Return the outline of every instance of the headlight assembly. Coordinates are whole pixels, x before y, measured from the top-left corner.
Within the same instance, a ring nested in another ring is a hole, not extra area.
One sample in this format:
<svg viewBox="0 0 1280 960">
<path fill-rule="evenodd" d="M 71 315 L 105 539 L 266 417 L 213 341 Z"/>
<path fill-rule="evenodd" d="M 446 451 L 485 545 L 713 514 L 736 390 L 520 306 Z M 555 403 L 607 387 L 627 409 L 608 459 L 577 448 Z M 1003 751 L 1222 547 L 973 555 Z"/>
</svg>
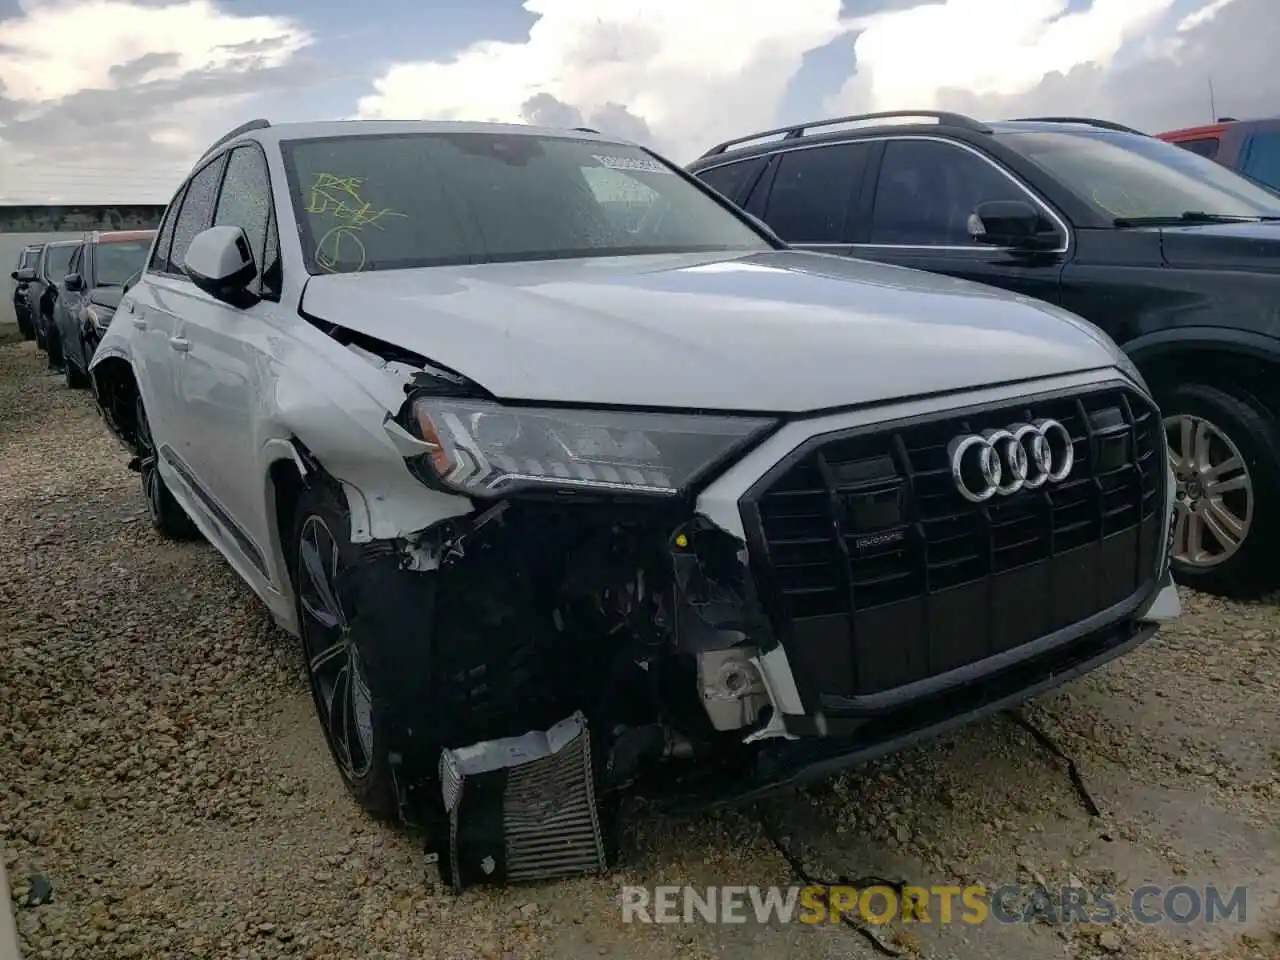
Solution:
<svg viewBox="0 0 1280 960">
<path fill-rule="evenodd" d="M 538 486 L 674 496 L 682 492 L 699 476 L 770 429 L 775 421 L 755 418 L 568 409 L 512 407 L 490 402 L 419 396 L 409 407 L 419 437 L 432 447 L 419 464 L 430 480 L 475 497 L 498 497 L 518 489 Z"/>
</svg>

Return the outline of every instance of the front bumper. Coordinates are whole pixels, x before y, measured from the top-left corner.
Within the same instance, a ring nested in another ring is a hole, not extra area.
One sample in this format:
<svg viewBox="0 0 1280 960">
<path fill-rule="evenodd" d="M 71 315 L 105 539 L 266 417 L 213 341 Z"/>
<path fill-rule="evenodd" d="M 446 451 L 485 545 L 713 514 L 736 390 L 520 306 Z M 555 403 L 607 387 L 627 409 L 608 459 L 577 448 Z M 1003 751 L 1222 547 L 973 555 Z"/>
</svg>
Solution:
<svg viewBox="0 0 1280 960">
<path fill-rule="evenodd" d="M 814 777 L 1017 702 L 1083 673 L 1139 644 L 1181 609 L 1166 563 L 1173 486 L 1165 476 L 1162 430 L 1157 441 L 1148 422 L 1141 445 L 1133 433 L 1132 465 L 1138 469 L 1132 525 L 1106 535 L 1106 497 L 1099 495 L 1098 536 L 1080 548 L 1054 553 L 1030 566 L 1009 565 L 982 584 L 967 580 L 955 588 L 908 595 L 905 602 L 886 602 L 809 619 L 803 632 L 773 613 L 774 636 L 759 637 L 756 663 L 773 711 L 768 724 L 745 737 L 782 750 L 762 749 L 753 780 L 774 785 L 790 782 L 812 763 L 818 764 Z M 750 546 L 753 568 L 770 549 L 752 518 L 753 492 L 815 437 L 876 429 L 882 424 L 951 416 L 958 403 L 950 397 L 789 423 L 704 491 L 697 504 L 700 514 Z M 1060 377 L 1033 391 L 1039 396 L 1072 396 L 1093 391 L 1134 391 L 1136 386 L 1112 373 Z M 964 398 L 964 407 L 1000 407 L 1024 403 L 1029 390 L 1025 386 L 987 390 Z M 936 611 L 975 588 L 988 599 L 941 618 Z M 1134 410 L 1125 409 L 1130 428 L 1155 416 L 1134 397 Z M 892 609 L 915 611 L 922 605 L 934 611 L 912 621 L 884 615 Z M 1092 458 L 1098 433 L 1082 406 L 1088 425 L 1082 448 Z M 915 656 L 915 668 L 893 675 L 894 658 Z M 1044 613 L 1056 591 L 1061 609 Z M 810 749 L 823 755 L 813 761 L 802 759 Z M 869 647 L 876 661 L 864 670 Z M 1092 581 L 1082 594 L 1078 579 Z M 1012 602 L 1012 611 L 990 606 Z M 1113 575 L 1123 568 L 1124 584 Z"/>
<path fill-rule="evenodd" d="M 1049 653 L 982 677 L 979 681 L 852 724 L 842 734 L 789 740 L 773 740 L 760 745 L 751 768 L 719 780 L 713 800 L 703 796 L 693 804 L 699 807 L 748 802 L 774 791 L 816 781 L 1016 706 L 1090 672 L 1140 646 L 1157 632 L 1161 623 L 1177 617 L 1181 607 L 1173 581 L 1167 576 L 1152 598 L 1149 610 L 1136 617 L 1115 621 Z"/>
</svg>

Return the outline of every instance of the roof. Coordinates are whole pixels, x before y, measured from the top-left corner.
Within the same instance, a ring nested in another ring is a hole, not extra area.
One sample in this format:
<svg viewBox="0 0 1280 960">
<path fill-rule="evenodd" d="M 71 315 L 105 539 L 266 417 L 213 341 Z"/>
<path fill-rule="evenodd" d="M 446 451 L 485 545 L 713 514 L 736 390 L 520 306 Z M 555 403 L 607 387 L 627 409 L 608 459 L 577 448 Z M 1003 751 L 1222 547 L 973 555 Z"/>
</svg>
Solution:
<svg viewBox="0 0 1280 960">
<path fill-rule="evenodd" d="M 153 229 L 146 230 L 129 230 L 98 232 L 93 235 L 90 242 L 101 243 L 124 242 L 138 240 L 149 240 L 153 239 L 157 231 Z"/>
<path fill-rule="evenodd" d="M 1116 138 L 1147 135 L 1140 131 L 1107 121 L 1088 118 L 1032 118 L 982 122 L 942 112 L 934 122 L 893 123 L 862 123 L 879 117 L 929 116 L 928 112 L 921 114 L 896 111 L 890 114 L 874 114 L 863 117 L 838 118 L 757 133 L 715 146 L 686 167 L 691 171 L 725 162 L 731 158 L 736 160 L 771 153 L 783 145 L 814 144 L 852 139 L 859 136 L 878 137 L 890 133 L 897 136 L 961 135 L 973 138 L 998 134 L 1025 133 L 1063 133 Z M 861 125 L 834 130 L 825 129 L 840 123 L 857 123 Z M 751 142 L 766 136 L 776 136 L 771 141 Z"/>
<path fill-rule="evenodd" d="M 1213 124 L 1181 128 L 1160 133 L 1156 136 L 1166 140 L 1186 140 L 1219 137 L 1233 127 L 1243 127 L 1253 130 L 1272 130 L 1280 128 L 1280 116 L 1272 117 L 1245 119 L 1223 117 Z"/>
<path fill-rule="evenodd" d="M 577 139 L 610 143 L 628 143 L 624 138 L 612 137 L 582 128 L 566 128 L 484 122 L 416 120 L 342 120 L 338 121 L 290 122 L 269 125 L 263 120 L 244 125 L 242 132 L 234 131 L 212 145 L 206 154 L 223 145 L 245 139 L 253 139 L 265 144 L 276 145 L 283 141 L 304 139 L 405 134 L 452 133 L 481 133 L 511 135 L 569 137 Z"/>
<path fill-rule="evenodd" d="M 1238 121 L 1223 123 L 1217 123 L 1206 125 L 1182 128 L 1175 130 L 1163 132 L 1157 135 L 1163 139 L 1192 139 L 1217 137 L 1235 122 L 1240 122 Z"/>
</svg>

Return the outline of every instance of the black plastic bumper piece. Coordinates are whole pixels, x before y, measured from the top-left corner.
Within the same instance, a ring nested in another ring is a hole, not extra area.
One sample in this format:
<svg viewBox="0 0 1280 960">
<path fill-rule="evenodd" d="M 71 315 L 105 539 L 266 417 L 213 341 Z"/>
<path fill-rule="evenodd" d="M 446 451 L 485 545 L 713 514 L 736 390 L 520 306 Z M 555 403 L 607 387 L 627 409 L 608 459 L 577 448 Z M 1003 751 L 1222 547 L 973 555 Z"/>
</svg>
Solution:
<svg viewBox="0 0 1280 960">
<path fill-rule="evenodd" d="M 782 788 L 798 786 L 834 774 L 1014 706 L 1083 675 L 1136 648 L 1156 633 L 1159 624 L 1125 619 L 1036 658 L 1032 658 L 930 698 L 914 701 L 872 718 L 827 718 L 828 736 L 812 736 L 790 741 L 780 739 L 762 744 L 749 774 L 733 781 L 723 780 L 717 798 L 704 797 L 699 807 L 748 802 Z"/>
</svg>

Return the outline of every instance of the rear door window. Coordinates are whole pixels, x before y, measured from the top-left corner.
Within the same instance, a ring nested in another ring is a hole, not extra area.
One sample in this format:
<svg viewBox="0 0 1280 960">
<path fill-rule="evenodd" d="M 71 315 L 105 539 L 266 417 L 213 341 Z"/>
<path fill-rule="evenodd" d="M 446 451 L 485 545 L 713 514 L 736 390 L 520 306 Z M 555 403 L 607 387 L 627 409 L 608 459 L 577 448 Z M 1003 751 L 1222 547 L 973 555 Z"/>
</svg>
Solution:
<svg viewBox="0 0 1280 960">
<path fill-rule="evenodd" d="M 225 161 L 225 155 L 208 164 L 191 179 L 175 224 L 172 246 L 168 260 L 167 272 L 176 274 L 185 275 L 183 264 L 186 252 L 195 236 L 211 225 L 215 202 Z"/>
<path fill-rule="evenodd" d="M 780 155 L 778 167 L 762 217 L 785 242 L 806 244 L 851 242 L 849 210 L 860 189 L 873 146 L 868 143 L 842 143 L 786 151 Z"/>
</svg>

